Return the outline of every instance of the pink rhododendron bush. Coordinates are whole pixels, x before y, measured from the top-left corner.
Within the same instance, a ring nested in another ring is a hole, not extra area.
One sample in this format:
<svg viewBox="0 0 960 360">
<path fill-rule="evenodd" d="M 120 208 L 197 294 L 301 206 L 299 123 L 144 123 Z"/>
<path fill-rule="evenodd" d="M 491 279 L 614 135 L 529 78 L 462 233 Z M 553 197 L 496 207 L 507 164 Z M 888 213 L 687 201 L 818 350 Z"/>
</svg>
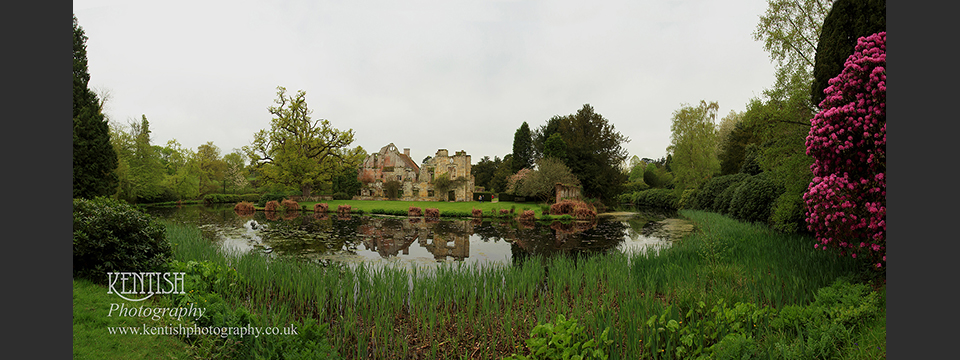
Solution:
<svg viewBox="0 0 960 360">
<path fill-rule="evenodd" d="M 803 197 L 808 207 L 806 223 L 819 242 L 815 247 L 838 249 L 842 255 L 865 259 L 878 269 L 885 266 L 886 235 L 885 214 L 886 177 L 885 172 L 886 121 L 885 114 L 886 91 L 885 48 L 886 32 L 881 32 L 870 36 L 860 38 L 853 54 L 847 60 L 841 74 L 829 81 L 830 86 L 824 90 L 826 97 L 820 105 L 821 110 L 811 121 L 811 129 L 806 139 L 807 153 L 815 160 L 811 167 L 814 177 Z"/>
</svg>

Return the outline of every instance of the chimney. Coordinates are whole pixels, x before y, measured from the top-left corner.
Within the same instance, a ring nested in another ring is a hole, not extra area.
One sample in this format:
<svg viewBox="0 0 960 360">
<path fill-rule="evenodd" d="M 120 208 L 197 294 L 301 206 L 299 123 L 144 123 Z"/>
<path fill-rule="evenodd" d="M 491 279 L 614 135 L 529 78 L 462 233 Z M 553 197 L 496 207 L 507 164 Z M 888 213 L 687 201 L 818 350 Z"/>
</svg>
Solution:
<svg viewBox="0 0 960 360">
<path fill-rule="evenodd" d="M 403 154 L 409 157 L 410 155 L 410 148 L 404 148 L 403 150 Z"/>
</svg>

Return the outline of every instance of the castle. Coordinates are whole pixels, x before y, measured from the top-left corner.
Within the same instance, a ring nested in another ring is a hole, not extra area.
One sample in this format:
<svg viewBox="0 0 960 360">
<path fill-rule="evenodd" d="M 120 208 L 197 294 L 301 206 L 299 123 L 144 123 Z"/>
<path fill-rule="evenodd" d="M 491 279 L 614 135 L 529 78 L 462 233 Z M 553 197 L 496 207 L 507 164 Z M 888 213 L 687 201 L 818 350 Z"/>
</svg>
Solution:
<svg viewBox="0 0 960 360">
<path fill-rule="evenodd" d="M 388 197 L 386 184 L 395 181 L 399 184 L 397 199 L 407 201 L 473 201 L 475 179 L 471 172 L 471 157 L 462 150 L 450 156 L 447 149 L 439 149 L 434 156 L 427 159 L 419 166 L 410 157 L 410 148 L 404 148 L 401 154 L 392 142 L 375 153 L 371 154 L 361 163 L 357 178 L 365 185 L 361 189 L 359 199 L 364 200 L 386 199 Z M 446 177 L 453 183 L 442 193 L 436 190 L 435 181 L 439 177 Z"/>
</svg>

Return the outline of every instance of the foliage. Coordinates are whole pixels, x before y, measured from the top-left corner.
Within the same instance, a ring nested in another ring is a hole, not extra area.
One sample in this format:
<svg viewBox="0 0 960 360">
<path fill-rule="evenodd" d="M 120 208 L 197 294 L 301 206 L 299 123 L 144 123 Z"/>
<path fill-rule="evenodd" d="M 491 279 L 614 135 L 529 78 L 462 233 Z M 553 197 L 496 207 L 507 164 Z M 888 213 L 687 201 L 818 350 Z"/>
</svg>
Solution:
<svg viewBox="0 0 960 360">
<path fill-rule="evenodd" d="M 731 198 L 729 208 L 726 213 L 736 219 L 748 222 L 758 222 L 767 223 L 770 217 L 772 205 L 779 196 L 783 192 L 783 188 L 776 183 L 772 178 L 772 174 L 764 172 L 758 175 L 752 176 L 742 182 L 738 185 Z"/>
<path fill-rule="evenodd" d="M 325 213 L 329 211 L 329 205 L 326 203 L 316 203 L 313 209 L 315 213 L 319 213 L 320 214 Z"/>
<path fill-rule="evenodd" d="M 515 173 L 511 171 L 513 158 L 512 154 L 507 154 L 499 164 L 493 174 L 493 175 L 488 184 L 490 190 L 496 193 L 502 193 L 507 192 L 508 178 Z"/>
<path fill-rule="evenodd" d="M 717 155 L 717 131 L 714 123 L 719 106 L 716 102 L 707 103 L 701 100 L 699 106 L 695 107 L 686 105 L 673 113 L 671 129 L 671 143 L 666 150 L 673 155 L 672 171 L 675 177 L 676 186 L 681 189 L 689 189 L 699 187 L 721 169 Z"/>
<path fill-rule="evenodd" d="M 252 145 L 244 147 L 244 151 L 253 162 L 260 174 L 267 183 L 299 188 L 304 196 L 309 196 L 314 187 L 329 182 L 338 166 L 337 158 L 343 163 L 348 157 L 342 149 L 351 144 L 354 138 L 353 130 L 341 131 L 333 127 L 327 119 L 313 121 L 309 115 L 313 112 L 307 107 L 304 90 L 299 90 L 295 96 L 287 95 L 285 87 L 277 86 L 276 105 L 268 108 L 273 117 L 269 131 L 261 130 L 256 133 Z"/>
<path fill-rule="evenodd" d="M 554 133 L 548 137 L 544 144 L 543 154 L 543 158 L 554 158 L 563 161 L 567 158 L 567 146 L 561 135 L 558 133 Z"/>
<path fill-rule="evenodd" d="M 512 172 L 517 172 L 525 168 L 533 168 L 534 164 L 535 164 L 533 142 L 531 132 L 529 126 L 526 122 L 523 122 L 520 128 L 515 131 L 513 143 L 513 151 Z"/>
<path fill-rule="evenodd" d="M 843 279 L 838 279 L 831 285 L 818 290 L 813 303 L 808 306 L 792 305 L 785 306 L 769 324 L 776 335 L 769 340 L 774 343 L 772 351 L 777 358 L 790 359 L 835 358 L 839 356 L 840 344 L 851 342 L 854 334 L 870 321 L 879 316 L 885 307 L 883 299 L 878 292 L 871 291 L 868 285 L 860 284 L 852 284 Z"/>
<path fill-rule="evenodd" d="M 411 206 L 408 210 L 407 215 L 407 216 L 414 217 L 422 217 L 423 213 L 420 207 Z"/>
<path fill-rule="evenodd" d="M 493 161 L 490 160 L 489 156 L 483 156 L 479 162 L 471 166 L 471 173 L 474 177 L 476 187 L 481 187 L 489 191 L 494 191 L 490 183 L 494 176 L 494 174 L 502 162 L 499 157 L 495 157 Z"/>
<path fill-rule="evenodd" d="M 818 247 L 838 249 L 851 255 L 866 257 L 879 268 L 885 263 L 886 229 L 886 181 L 885 172 L 886 120 L 885 113 L 886 91 L 885 50 L 886 32 L 859 39 L 856 51 L 849 57 L 842 73 L 830 81 L 826 98 L 821 104 L 823 110 L 814 117 L 807 141 L 808 154 L 815 159 L 812 169 L 814 177 L 804 198 L 808 208 L 806 221 L 820 242 Z"/>
<path fill-rule="evenodd" d="M 546 157 L 538 161 L 538 165 L 536 170 L 527 172 L 524 176 L 519 178 L 523 180 L 518 182 L 515 193 L 522 196 L 538 198 L 541 201 L 546 201 L 555 195 L 556 184 L 560 183 L 569 186 L 577 186 L 581 183 L 572 173 L 568 167 L 559 159 L 550 157 Z M 522 176 L 519 172 L 517 176 Z"/>
<path fill-rule="evenodd" d="M 608 357 L 604 349 L 612 343 L 608 338 L 610 327 L 606 328 L 598 338 L 591 338 L 585 332 L 586 328 L 578 325 L 577 320 L 573 319 L 567 320 L 562 314 L 558 314 L 554 323 L 542 323 L 533 328 L 526 343 L 531 352 L 531 357 L 514 354 L 503 359 L 515 359 L 519 360 L 534 359 L 607 359 Z"/>
<path fill-rule="evenodd" d="M 226 203 L 234 203 L 242 201 L 251 202 L 256 202 L 263 196 L 259 194 L 208 194 L 203 197 L 203 203 L 207 204 Z"/>
<path fill-rule="evenodd" d="M 166 266 L 166 262 L 172 255 L 172 248 L 166 237 L 165 227 L 157 220 L 124 202 L 104 197 L 99 197 L 92 199 L 73 199 L 73 273 L 75 277 L 87 278 L 101 285 L 107 281 L 106 273 L 118 271 L 125 272 L 140 272 L 163 271 Z"/>
<path fill-rule="evenodd" d="M 816 56 L 819 56 L 818 42 L 821 37 L 821 31 L 826 17 L 831 9 L 832 0 L 804 0 L 800 1 L 780 0 L 768 0 L 768 9 L 761 17 L 753 34 L 754 40 L 762 40 L 764 44 L 764 50 L 769 53 L 771 59 L 777 62 L 776 76 L 778 81 L 774 92 L 781 91 L 786 87 L 801 84 L 808 89 L 811 82 Z"/>
<path fill-rule="evenodd" d="M 285 199 L 280 202 L 280 206 L 286 211 L 297 211 L 301 210 L 301 208 L 299 204 L 295 201 L 290 199 Z"/>
<path fill-rule="evenodd" d="M 391 199 L 395 199 L 398 197 L 398 193 L 402 185 L 400 182 L 394 179 L 391 179 L 383 183 L 384 194 L 385 194 L 387 198 Z M 441 192 L 446 194 L 446 191 Z"/>
<path fill-rule="evenodd" d="M 109 124 L 102 111 L 102 104 L 95 93 L 88 88 L 89 78 L 86 48 L 87 37 L 74 14 L 73 19 L 73 148 L 73 198 L 90 198 L 111 195 L 115 192 L 119 178 L 115 172 L 118 166 L 117 155 L 111 143 Z"/>
<path fill-rule="evenodd" d="M 663 189 L 672 188 L 674 179 L 673 174 L 668 171 L 665 166 L 654 164 L 646 166 L 643 175 L 643 182 L 647 184 L 651 188 L 658 188 Z"/>
<path fill-rule="evenodd" d="M 720 212 L 719 210 L 713 207 L 715 199 L 725 190 L 731 186 L 737 186 L 750 176 L 738 172 L 737 174 L 725 175 L 714 177 L 709 180 L 701 187 L 699 192 L 694 197 L 689 207 L 691 209 L 696 209 Z"/>
<path fill-rule="evenodd" d="M 682 191 L 679 198 L 677 206 L 678 209 L 685 209 L 690 208 L 692 201 L 696 196 L 700 189 L 693 188 L 695 189 L 687 189 Z"/>
<path fill-rule="evenodd" d="M 558 133 L 566 145 L 566 155 L 564 162 L 576 178 L 581 180 L 583 196 L 598 198 L 605 202 L 613 202 L 618 194 L 622 193 L 622 186 L 628 178 L 620 169 L 627 156 L 627 151 L 621 146 L 631 140 L 620 134 L 610 122 L 600 114 L 595 112 L 593 107 L 586 103 L 575 114 L 553 117 L 536 133 L 535 146 L 542 153 L 546 142 L 553 134 Z"/>
<path fill-rule="evenodd" d="M 822 22 L 822 31 L 819 35 L 813 69 L 813 84 L 810 89 L 812 104 L 820 104 L 827 96 L 825 91 L 829 85 L 829 80 L 835 77 L 845 69 L 845 62 L 854 51 L 860 37 L 865 37 L 886 30 L 885 16 L 886 12 L 885 0 L 836 0 L 832 7 Z"/>
<path fill-rule="evenodd" d="M 519 193 L 519 189 L 523 187 L 523 183 L 534 171 L 530 168 L 523 168 L 514 174 L 510 176 L 507 180 L 506 192 L 507 192 L 513 195 L 523 196 Z"/>
<path fill-rule="evenodd" d="M 270 212 L 275 212 L 280 210 L 280 204 L 278 201 L 274 200 L 270 200 L 265 204 L 264 209 L 265 211 Z"/>
<path fill-rule="evenodd" d="M 482 218 L 483 216 L 483 211 L 484 210 L 475 208 L 471 210 L 471 216 L 475 218 Z"/>
<path fill-rule="evenodd" d="M 352 196 L 344 192 L 337 192 L 332 195 L 333 200 L 347 200 L 352 199 Z"/>
<path fill-rule="evenodd" d="M 679 199 L 678 193 L 672 190 L 666 189 L 651 189 L 627 195 L 624 199 L 638 207 L 654 208 L 674 210 L 678 209 Z"/>
<path fill-rule="evenodd" d="M 245 202 L 239 202 L 235 204 L 234 210 L 238 215 L 243 216 L 247 216 L 255 214 L 255 208 L 253 203 L 244 201 Z"/>
<path fill-rule="evenodd" d="M 264 206 L 270 201 L 274 201 L 279 202 L 286 198 L 299 195 L 299 192 L 295 191 L 288 191 L 284 192 L 271 192 L 265 193 L 261 195 L 257 204 L 259 206 Z"/>
<path fill-rule="evenodd" d="M 726 175 L 735 174 L 742 171 L 744 164 L 744 160 L 746 156 L 746 148 L 759 140 L 756 137 L 756 130 L 751 128 L 745 122 L 741 121 L 736 124 L 727 136 L 723 139 L 723 145 L 718 155 L 718 159 L 720 163 L 720 175 Z M 758 101 L 754 98 L 753 102 Z"/>
<path fill-rule="evenodd" d="M 439 218 L 440 214 L 439 209 L 435 208 L 427 208 L 425 209 L 424 210 L 424 217 L 426 218 L 435 219 Z"/>
</svg>

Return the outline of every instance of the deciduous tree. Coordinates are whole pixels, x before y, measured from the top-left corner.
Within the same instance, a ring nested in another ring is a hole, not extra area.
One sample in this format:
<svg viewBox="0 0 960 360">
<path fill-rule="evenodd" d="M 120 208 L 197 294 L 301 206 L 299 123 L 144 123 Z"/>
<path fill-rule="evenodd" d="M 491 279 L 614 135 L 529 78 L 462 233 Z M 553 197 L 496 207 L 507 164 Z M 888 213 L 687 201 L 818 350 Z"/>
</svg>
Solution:
<svg viewBox="0 0 960 360">
<path fill-rule="evenodd" d="M 244 147 L 244 151 L 253 161 L 261 176 L 269 183 L 283 187 L 299 188 L 304 196 L 309 196 L 313 188 L 317 185 L 330 182 L 336 163 L 344 161 L 343 154 L 337 150 L 352 144 L 354 137 L 353 130 L 341 131 L 337 129 L 326 119 L 312 120 L 310 116 L 312 112 L 307 106 L 304 90 L 299 90 L 295 96 L 288 95 L 284 87 L 277 87 L 276 106 L 268 107 L 269 112 L 275 117 L 271 120 L 271 129 L 257 132 L 251 145 Z"/>
<path fill-rule="evenodd" d="M 666 150 L 673 156 L 672 171 L 675 177 L 676 188 L 683 190 L 697 188 L 719 172 L 720 167 L 717 155 L 717 132 L 715 122 L 719 107 L 717 102 L 708 103 L 702 100 L 697 107 L 686 105 L 673 113 L 671 132 L 671 143 Z"/>
</svg>

